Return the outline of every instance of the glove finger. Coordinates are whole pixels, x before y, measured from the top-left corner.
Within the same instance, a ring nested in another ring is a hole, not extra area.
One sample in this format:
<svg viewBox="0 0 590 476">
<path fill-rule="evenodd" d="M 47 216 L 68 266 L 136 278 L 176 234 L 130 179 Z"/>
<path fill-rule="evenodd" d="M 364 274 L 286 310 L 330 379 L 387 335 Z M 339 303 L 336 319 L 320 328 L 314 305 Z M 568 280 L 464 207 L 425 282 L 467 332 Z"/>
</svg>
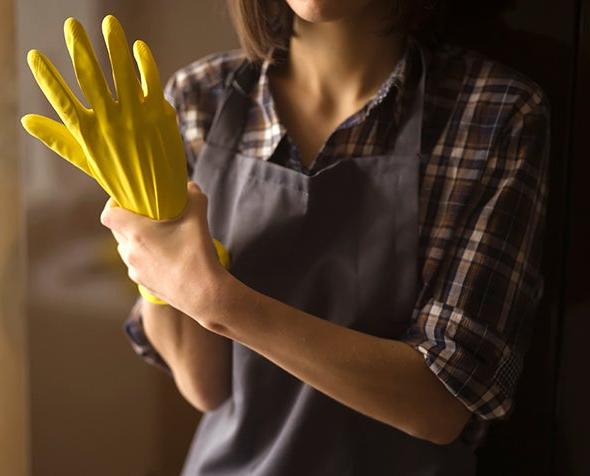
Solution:
<svg viewBox="0 0 590 476">
<path fill-rule="evenodd" d="M 70 130 L 80 130 L 80 123 L 89 112 L 80 102 L 71 90 L 59 72 L 51 62 L 44 54 L 37 50 L 30 50 L 27 56 L 27 61 L 35 79 L 45 96 L 65 125 Z"/>
<path fill-rule="evenodd" d="M 35 114 L 27 114 L 21 118 L 21 124 L 26 131 L 56 153 L 96 180 L 106 193 L 111 194 L 111 188 L 108 181 L 100 169 L 92 166 L 82 148 L 78 142 L 67 128 L 62 124 L 49 118 Z"/>
<path fill-rule="evenodd" d="M 62 124 L 49 118 L 40 115 L 32 114 L 27 114 L 21 118 L 21 124 L 28 133 L 39 140 L 52 150 L 90 176 L 94 178 L 93 174 L 88 165 L 87 160 L 82 148 L 66 127 Z"/>
<path fill-rule="evenodd" d="M 133 52 L 140 74 L 143 93 L 146 99 L 157 98 L 163 98 L 163 92 L 159 72 L 152 53 L 148 45 L 144 42 L 138 39 L 133 45 Z"/>
<path fill-rule="evenodd" d="M 80 22 L 75 19 L 70 17 L 64 22 L 64 35 L 66 43 L 73 65 L 77 80 L 84 94 L 93 108 L 98 114 L 102 114 L 113 102 L 113 98 L 86 32 Z"/>
<path fill-rule="evenodd" d="M 119 102 L 129 107 L 139 103 L 141 96 L 141 88 L 134 69 L 126 37 L 122 27 L 116 18 L 111 15 L 107 15 L 102 22 L 102 30 L 111 64 L 113 77 L 114 82 Z"/>
</svg>

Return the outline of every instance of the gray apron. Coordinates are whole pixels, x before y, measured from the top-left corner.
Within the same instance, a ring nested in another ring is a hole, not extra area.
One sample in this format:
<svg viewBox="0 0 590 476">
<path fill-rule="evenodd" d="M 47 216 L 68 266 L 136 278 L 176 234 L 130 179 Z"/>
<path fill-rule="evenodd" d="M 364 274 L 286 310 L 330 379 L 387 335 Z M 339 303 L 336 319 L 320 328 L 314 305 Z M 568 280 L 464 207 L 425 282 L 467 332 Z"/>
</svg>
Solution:
<svg viewBox="0 0 590 476">
<path fill-rule="evenodd" d="M 211 233 L 227 247 L 233 260 L 229 271 L 238 279 L 258 291 L 315 316 L 375 336 L 395 339 L 407 328 L 416 302 L 417 272 L 419 166 L 426 63 L 424 53 L 421 48 L 416 75 L 417 87 L 412 91 L 392 154 L 344 158 L 308 175 L 269 161 L 242 155 L 237 151 L 250 100 L 247 94 L 257 78 L 257 69 L 246 61 L 228 81 L 225 94 L 191 177 L 209 198 L 208 219 Z M 443 447 L 413 437 L 339 403 L 306 384 L 257 353 L 233 341 L 233 395 L 214 411 L 204 413 L 183 469 L 182 476 L 271 476 L 474 475 L 475 455 L 459 440 Z"/>
</svg>

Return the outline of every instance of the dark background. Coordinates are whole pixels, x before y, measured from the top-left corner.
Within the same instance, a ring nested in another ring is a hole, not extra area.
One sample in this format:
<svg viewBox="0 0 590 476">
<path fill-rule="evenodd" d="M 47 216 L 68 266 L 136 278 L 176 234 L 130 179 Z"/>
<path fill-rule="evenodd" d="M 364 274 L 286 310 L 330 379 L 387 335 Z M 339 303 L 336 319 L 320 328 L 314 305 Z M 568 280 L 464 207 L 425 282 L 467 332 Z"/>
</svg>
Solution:
<svg viewBox="0 0 590 476">
<path fill-rule="evenodd" d="M 586 274 L 590 253 L 585 245 L 590 235 L 590 201 L 585 183 L 590 171 L 590 158 L 585 155 L 583 143 L 590 130 L 587 126 L 586 115 L 590 105 L 590 31 L 590 0 L 498 0 L 494 2 L 451 0 L 438 5 L 433 22 L 436 33 L 454 41 L 480 51 L 521 71 L 540 84 L 549 96 L 552 110 L 552 124 L 549 207 L 544 256 L 545 291 L 536 317 L 534 335 L 517 393 L 515 410 L 510 419 L 492 425 L 486 443 L 478 450 L 480 475 L 590 475 L 590 443 L 587 406 L 590 401 L 590 393 L 586 385 L 585 340 L 590 333 L 590 296 Z"/>
</svg>

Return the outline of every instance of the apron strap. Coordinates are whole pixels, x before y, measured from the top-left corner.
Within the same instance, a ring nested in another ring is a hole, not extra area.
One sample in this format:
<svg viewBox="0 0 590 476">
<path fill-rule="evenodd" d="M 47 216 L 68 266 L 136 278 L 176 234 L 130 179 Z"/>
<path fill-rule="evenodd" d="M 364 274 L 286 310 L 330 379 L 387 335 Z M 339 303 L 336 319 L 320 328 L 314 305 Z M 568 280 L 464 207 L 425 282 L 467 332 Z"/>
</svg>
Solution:
<svg viewBox="0 0 590 476">
<path fill-rule="evenodd" d="M 249 93 L 260 75 L 260 65 L 252 62 L 248 59 L 244 59 L 241 64 L 226 77 L 225 88 L 220 106 L 218 107 L 206 138 L 207 143 L 232 152 L 238 148 L 251 102 Z M 404 155 L 409 154 L 418 156 L 416 160 L 420 160 L 423 112 L 425 88 L 425 80 L 428 58 L 427 54 L 416 39 L 410 35 L 410 40 L 418 50 L 418 64 L 415 65 L 414 74 L 419 75 L 419 81 L 414 91 L 407 111 L 405 115 L 406 121 L 400 125 L 393 153 Z"/>
<path fill-rule="evenodd" d="M 414 155 L 419 163 L 422 149 L 422 131 L 426 76 L 428 56 L 424 49 L 414 37 L 410 36 L 409 39 L 410 43 L 408 46 L 413 49 L 410 56 L 409 78 L 407 79 L 412 83 L 417 80 L 417 84 L 411 90 L 406 92 L 406 97 L 401 98 L 404 102 L 404 109 L 398 131 L 393 151 L 393 155 Z"/>
<path fill-rule="evenodd" d="M 260 73 L 260 67 L 246 58 L 241 64 L 226 77 L 225 88 L 220 106 L 218 107 L 206 138 L 206 142 L 225 149 L 235 150 L 239 144 L 251 101 L 249 94 Z"/>
</svg>

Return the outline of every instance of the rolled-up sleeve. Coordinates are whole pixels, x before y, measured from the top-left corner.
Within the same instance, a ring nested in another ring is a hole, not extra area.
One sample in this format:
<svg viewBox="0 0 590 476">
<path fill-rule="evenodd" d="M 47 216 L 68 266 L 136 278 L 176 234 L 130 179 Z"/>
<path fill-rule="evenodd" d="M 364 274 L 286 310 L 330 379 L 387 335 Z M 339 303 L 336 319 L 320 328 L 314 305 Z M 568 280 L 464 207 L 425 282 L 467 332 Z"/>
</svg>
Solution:
<svg viewBox="0 0 590 476">
<path fill-rule="evenodd" d="M 159 368 L 172 377 L 172 371 L 162 357 L 156 350 L 150 342 L 144 330 L 141 311 L 143 298 L 140 295 L 132 307 L 127 319 L 124 324 L 123 328 L 125 333 L 128 338 L 133 350 L 148 363 L 153 365 Z"/>
<path fill-rule="evenodd" d="M 423 354 L 426 364 L 443 383 L 475 416 L 485 420 L 506 417 L 512 408 L 515 390 L 523 365 L 523 358 L 530 342 L 532 320 L 543 292 L 544 283 L 541 266 L 548 187 L 549 133 L 550 112 L 546 99 L 540 89 L 520 98 L 506 122 L 501 128 L 487 156 L 483 172 L 457 229 L 448 231 L 451 235 L 434 278 L 424 284 L 408 329 L 401 339 Z"/>
</svg>

